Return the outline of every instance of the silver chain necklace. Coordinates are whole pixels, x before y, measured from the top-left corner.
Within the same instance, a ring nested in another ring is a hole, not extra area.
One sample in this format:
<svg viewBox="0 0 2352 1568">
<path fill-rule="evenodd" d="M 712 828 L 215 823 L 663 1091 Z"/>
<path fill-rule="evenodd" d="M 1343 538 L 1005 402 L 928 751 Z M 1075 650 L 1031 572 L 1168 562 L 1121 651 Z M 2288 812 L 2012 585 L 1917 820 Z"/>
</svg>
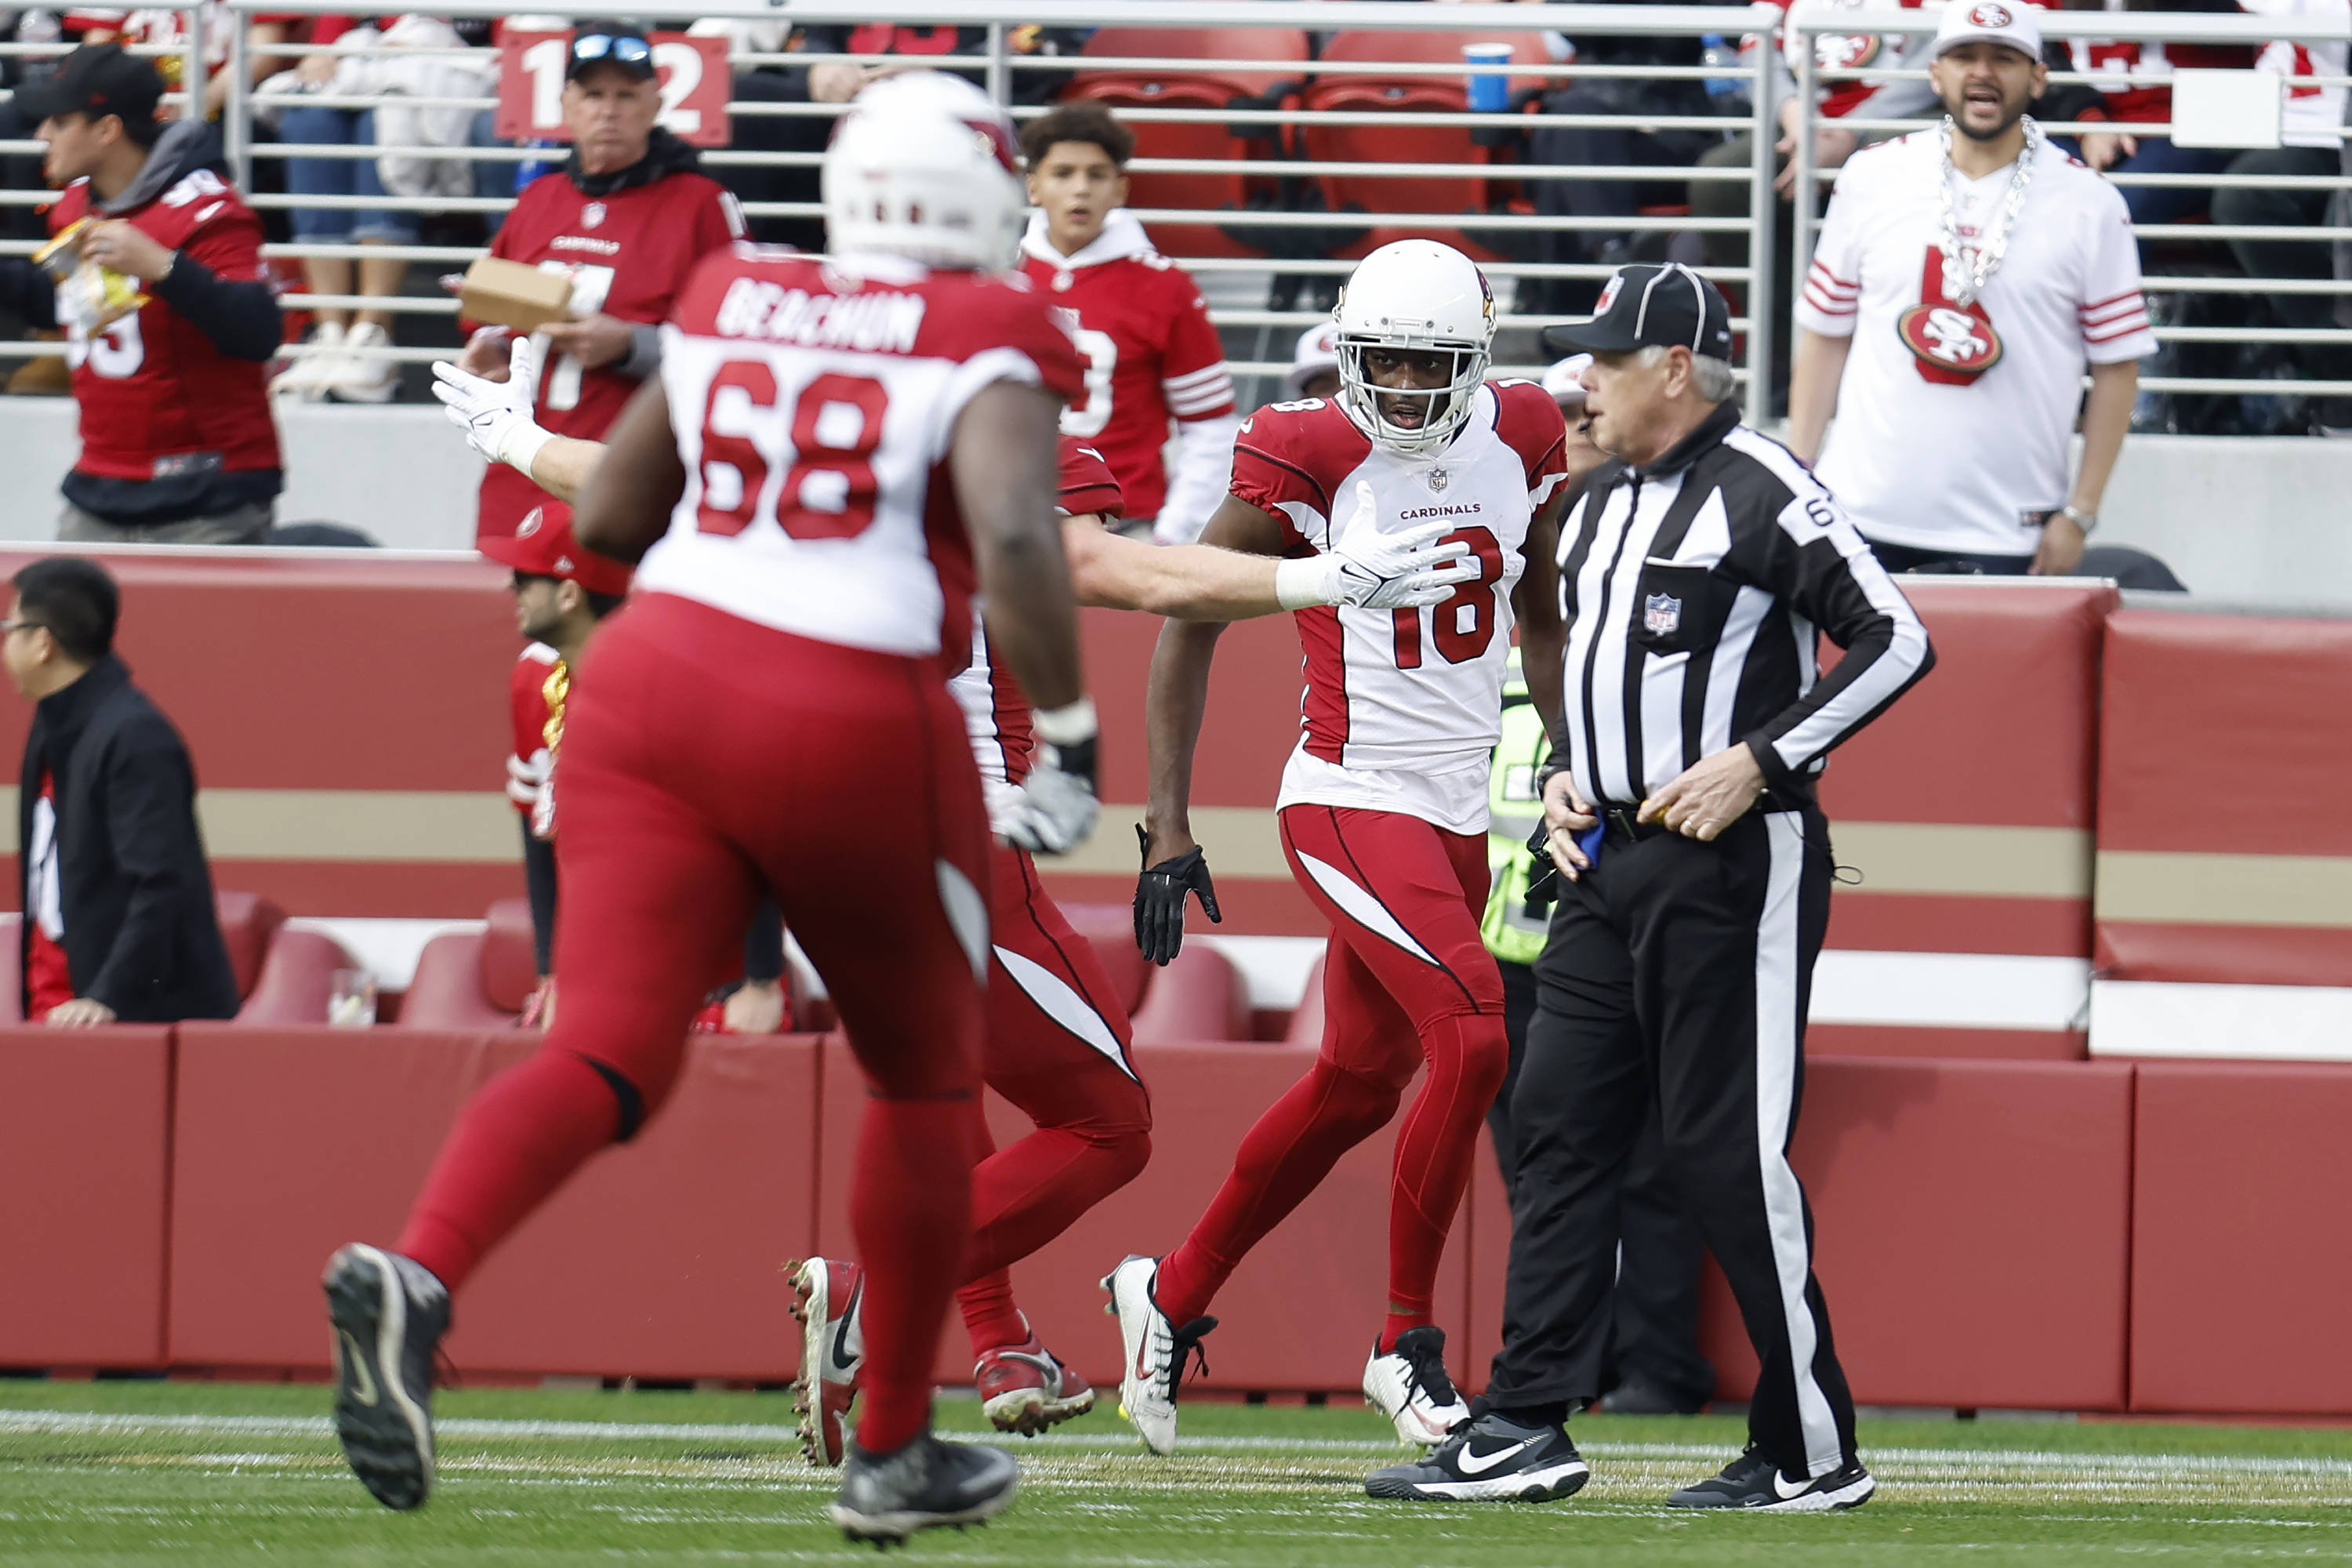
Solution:
<svg viewBox="0 0 2352 1568">
<path fill-rule="evenodd" d="M 1953 303 L 1966 310 L 2001 266 L 2015 223 L 2024 204 L 2043 136 L 2031 116 L 2021 118 L 2025 141 L 1996 218 L 1973 247 L 1961 241 L 1954 187 L 1956 171 L 1952 154 L 1955 122 L 1948 114 L 1942 124 L 1939 187 L 1940 247 L 1945 262 L 1946 289 Z"/>
</svg>

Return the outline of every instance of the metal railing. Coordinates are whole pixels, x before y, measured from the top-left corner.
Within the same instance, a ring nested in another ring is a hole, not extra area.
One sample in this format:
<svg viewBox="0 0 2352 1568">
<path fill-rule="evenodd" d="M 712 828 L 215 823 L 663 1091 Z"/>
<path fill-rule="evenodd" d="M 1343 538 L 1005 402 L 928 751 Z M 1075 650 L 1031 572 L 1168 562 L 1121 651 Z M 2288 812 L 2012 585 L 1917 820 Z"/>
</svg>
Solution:
<svg viewBox="0 0 2352 1568">
<path fill-rule="evenodd" d="M 1488 237 L 1522 247 L 1553 232 L 1646 237 L 1654 248 L 1674 235 L 1737 232 L 1748 238 L 1749 265 L 1700 268 L 1738 297 L 1771 299 L 1769 169 L 1556 165 L 1516 162 L 1316 162 L 1288 150 L 1303 130 L 1394 125 L 1391 111 L 1286 108 L 1120 108 L 1121 119 L 1139 128 L 1172 123 L 1266 128 L 1279 139 L 1234 160 L 1138 157 L 1129 169 L 1136 176 L 1213 174 L 1255 182 L 1445 180 L 1509 182 L 1522 189 L 1554 180 L 1748 185 L 1750 217 L 1705 219 L 1671 212 L 1611 216 L 1549 216 L 1522 212 L 1257 211 L 1139 206 L 1136 215 L 1178 249 L 1187 249 L 1182 230 L 1213 226 L 1244 240 L 1253 234 L 1328 235 L 1336 251 L 1371 228 Z M 1739 78 L 1753 106 L 1767 100 L 1759 68 L 1638 68 L 1538 60 L 1483 68 L 1454 61 L 1221 58 L 1197 61 L 1104 55 L 1022 56 L 1012 49 L 1010 32 L 1025 24 L 1093 30 L 1108 19 L 1100 6 L 1072 0 L 910 0 L 856 5 L 836 1 L 792 7 L 793 23 L 951 25 L 986 28 L 987 52 L 924 62 L 974 71 L 1020 121 L 1049 110 L 1012 101 L 1038 77 L 1109 70 L 1460 80 L 1477 69 L 1549 89 L 1579 82 Z M 1304 12 L 1286 0 L 1143 0 L 1118 8 L 1115 26 L 1253 29 L 1294 36 L 1302 30 L 1580 36 L 1735 36 L 1778 21 L 1772 5 L 1450 5 L 1441 7 L 1334 0 Z M 259 10 L 274 16 L 347 13 L 338 0 L 228 0 L 225 12 L 236 21 L 216 68 L 229 77 L 223 133 L 234 174 L 256 208 L 500 214 L 513 204 L 504 197 L 299 196 L 254 192 L 257 163 L 412 155 L 482 166 L 547 157 L 545 151 L 503 146 L 414 148 L 316 145 L 256 140 L 251 117 L 295 107 L 376 109 L 383 98 L 256 92 L 244 19 Z M 1327 318 L 1322 311 L 1250 305 L 1247 286 L 1272 276 L 1335 279 L 1353 268 L 1349 259 L 1206 256 L 1178 258 L 1205 284 L 1218 326 L 1259 331 L 1259 357 L 1232 360 L 1235 375 L 1279 378 L 1290 362 L 1265 356 L 1276 330 L 1298 331 Z M 1634 129 L 1730 133 L 1762 130 L 1762 111 L 1740 116 L 1413 112 L 1412 124 L 1433 130 Z M 373 258 L 460 267 L 482 251 L 460 246 L 356 244 L 299 240 L 266 247 L 272 258 Z M 656 0 L 611 12 L 681 26 L 687 19 L 777 20 L 766 0 Z M 281 298 L 289 309 L 374 310 L 409 318 L 454 314 L 448 300 L 290 292 Z M 1499 254 L 1485 266 L 1503 290 L 1553 279 L 1601 279 L 1612 265 L 1516 259 Z M 495 58 L 490 50 L 351 49 L 289 43 L 266 46 L 288 65 L 314 54 Z M 817 153 L 705 152 L 710 170 L 814 167 Z M 738 120 L 835 117 L 840 104 L 736 100 L 727 110 Z M 1768 362 L 1781 325 L 1766 313 L 1734 321 L 1746 346 L 1738 371 Z M 899 57 L 735 52 L 733 68 L 897 60 Z M 752 218 L 821 218 L 816 202 L 748 201 L 743 209 Z M 1505 331 L 1532 330 L 1578 317 L 1512 309 L 1501 320 Z M 451 17 L 506 16 L 512 4 L 457 0 L 434 11 Z M 408 107 L 491 110 L 496 100 L 401 98 Z M 190 41 L 184 79 L 201 93 L 204 45 Z M 403 362 L 447 356 L 446 348 L 378 351 Z M 44 192 L 0 192 L 0 204 L 42 204 Z M 1498 372 L 1540 373 L 1540 362 L 1498 364 Z M 35 143 L 0 142 L 0 153 L 30 151 Z"/>
<path fill-rule="evenodd" d="M 1780 257 L 1772 185 L 1779 129 L 1770 49 L 1781 14 L 1771 5 L 1399 5 L 1391 0 L 1329 0 L 1304 12 L 1291 0 L 1136 0 L 1116 15 L 1116 26 L 1337 32 L 1619 36 L 1750 36 L 1738 66 L 1633 67 L 1541 59 L 1489 68 L 1431 59 L 1295 59 L 1272 47 L 1256 56 L 1197 61 L 1118 55 L 1019 55 L 1010 34 L 1024 23 L 1089 30 L 1106 20 L 1101 7 L 1076 0 L 889 0 L 866 5 L 822 0 L 791 9 L 793 23 L 952 25 L 985 29 L 986 52 L 931 61 L 973 71 L 1021 121 L 1048 110 L 1012 101 L 1038 79 L 1099 71 L 1235 74 L 1323 81 L 1356 77 L 1456 80 L 1481 70 L 1540 86 L 1734 79 L 1749 100 L 1742 116 L 1460 112 L 1411 112 L 1411 124 L 1433 131 L 1637 130 L 1750 134 L 1753 156 L 1745 167 L 1592 166 L 1509 162 L 1320 161 L 1302 155 L 1304 132 L 1396 124 L 1399 113 L 1360 109 L 1139 107 L 1118 111 L 1134 126 L 1207 124 L 1269 132 L 1235 158 L 1138 157 L 1134 175 L 1212 175 L 1303 189 L 1318 181 L 1487 180 L 1526 190 L 1558 180 L 1748 186 L 1749 216 L 1708 218 L 1674 210 L 1605 216 L 1549 216 L 1517 211 L 1420 212 L 1138 208 L 1138 216 L 1181 250 L 1187 232 L 1213 226 L 1229 237 L 1281 236 L 1286 252 L 1315 235 L 1343 249 L 1370 229 L 1416 230 L 1526 244 L 1557 233 L 1626 236 L 1650 242 L 1736 233 L 1747 240 L 1748 265 L 1700 268 L 1742 300 L 1771 302 Z M 256 140 L 252 117 L 294 107 L 377 109 L 384 97 L 255 91 L 246 17 L 346 11 L 341 0 L 226 0 L 230 26 L 216 67 L 227 75 L 224 137 L 239 184 L 264 212 L 304 208 L 495 215 L 512 205 L 510 197 L 299 196 L 253 192 L 256 164 L 403 155 L 496 168 L 547 156 L 545 150 L 501 145 L 422 147 L 318 145 Z M 1924 70 L 1817 70 L 1811 44 L 1821 33 L 1914 35 L 1933 31 L 1937 12 L 1824 5 L 1806 0 L 1787 16 L 1800 126 L 1792 159 L 1798 188 L 1821 189 L 1835 174 L 1814 166 L 1817 87 L 1924 79 Z M 1253 302 L 1251 289 L 1271 276 L 1327 279 L 1346 274 L 1351 260 L 1291 254 L 1179 258 L 1204 283 L 1219 326 L 1258 332 L 1258 355 L 1232 361 L 1236 375 L 1278 378 L 1287 368 L 1268 334 L 1314 324 L 1323 313 Z M 2244 44 L 2341 39 L 2345 30 L 2304 19 L 2170 13 L 2042 12 L 2050 37 Z M 2352 280 L 2214 276 L 2151 276 L 2148 293 L 2163 298 L 2352 295 Z M 272 258 L 398 260 L 455 268 L 482 253 L 478 247 L 298 239 L 267 247 Z M 2352 344 L 2352 331 L 2162 324 L 2155 333 L 2167 345 Z M 2147 241 L 2352 241 L 2352 228 L 2161 224 L 2138 230 Z M 2352 177 L 2122 174 L 2111 176 L 2120 187 L 2352 190 Z M 2352 395 L 2352 382 L 2151 375 L 2141 384 L 2157 393 Z M 300 291 L 283 296 L 289 309 L 373 310 L 410 319 L 455 315 L 448 299 Z M 1612 268 L 1597 261 L 1544 263 L 1496 253 L 1486 270 L 1519 299 L 1549 279 L 1599 279 Z M 626 12 L 650 20 L 777 20 L 769 0 L 654 0 Z M 1791 325 L 1769 309 L 1741 310 L 1741 376 L 1773 361 Z M 209 51 L 197 15 L 181 41 L 184 113 L 203 101 Z M 811 169 L 816 152 L 706 151 L 710 169 Z M 736 122 L 836 116 L 837 103 L 732 101 Z M 898 57 L 736 51 L 734 69 L 892 59 Z M 1820 221 L 1812 203 L 1796 203 L 1790 243 L 1797 279 L 1809 265 Z M 746 202 L 751 218 L 820 218 L 814 201 Z M 511 0 L 450 0 L 437 15 L 503 16 Z M 1864 135 L 1903 132 L 1932 121 L 1843 120 L 1841 126 Z M 269 44 L 279 60 L 354 53 L 338 45 Z M 1502 326 L 1529 331 L 1575 317 L 1513 308 Z M 492 51 L 377 48 L 377 57 L 494 58 Z M 401 99 L 415 108 L 493 109 L 494 98 Z M 377 351 L 403 362 L 446 357 L 446 348 Z M 0 205 L 40 205 L 46 192 L 0 192 Z M 2060 73 L 2053 83 L 2115 84 L 2114 76 Z M 2290 85 L 2333 89 L 2352 78 L 2302 77 Z M 0 54 L 40 55 L 64 47 L 7 45 Z M 58 351 L 55 345 L 0 344 L 0 354 Z M 2049 124 L 2060 136 L 2116 127 Z M 34 152 L 37 142 L 0 142 L 0 153 Z"/>
<path fill-rule="evenodd" d="M 1927 69 L 1830 70 L 1817 68 L 1816 41 L 1823 34 L 1924 36 L 1936 32 L 1939 10 L 1838 7 L 1803 0 L 1789 15 L 1798 121 L 1790 157 L 1795 189 L 1820 189 L 1835 182 L 1836 170 L 1816 167 L 1816 131 L 1832 124 L 1868 139 L 1914 132 L 1940 122 L 1941 112 L 1925 120 L 1824 119 L 1818 114 L 1820 88 L 1852 82 L 1925 81 Z M 2346 42 L 2352 29 L 2308 16 L 2049 10 L 2035 16 L 2046 39 L 2247 46 L 2258 52 L 2268 43 Z M 2165 324 L 2160 318 L 2167 296 L 2352 295 L 2352 279 L 2261 278 L 2150 272 L 2142 281 L 2159 319 L 2153 331 L 2159 344 L 2352 344 L 2352 330 L 2252 326 L 2202 327 Z M 2145 395 L 2352 396 L 2352 380 L 2143 374 L 2138 384 Z M 2286 227 L 2207 223 L 2136 224 L 2134 236 L 2143 243 L 2245 241 L 2330 245 L 2352 240 L 2352 228 L 2318 225 Z M 2352 191 L 2352 177 L 2236 174 L 2223 169 L 2210 174 L 2107 173 L 2108 181 L 2120 188 L 2316 190 Z M 2042 130 L 2056 138 L 2115 132 L 2165 138 L 2174 130 L 2170 123 L 2098 121 L 2042 122 Z M 1800 280 L 1808 272 L 1822 219 L 1810 202 L 1792 204 L 1792 270 Z M 2051 87 L 2086 85 L 2105 89 L 2158 87 L 2162 76 L 2052 70 Z M 2337 89 L 2352 85 L 2352 76 L 2307 75 L 2284 78 L 2284 88 Z"/>
</svg>

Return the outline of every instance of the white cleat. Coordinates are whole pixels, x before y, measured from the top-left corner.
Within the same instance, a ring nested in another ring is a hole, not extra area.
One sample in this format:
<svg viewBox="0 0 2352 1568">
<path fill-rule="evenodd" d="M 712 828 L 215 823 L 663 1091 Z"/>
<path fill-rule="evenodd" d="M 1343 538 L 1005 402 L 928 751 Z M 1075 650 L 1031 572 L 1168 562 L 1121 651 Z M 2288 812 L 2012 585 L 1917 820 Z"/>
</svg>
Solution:
<svg viewBox="0 0 2352 1568">
<path fill-rule="evenodd" d="M 1186 1358 L 1200 1355 L 1200 1341 L 1217 1325 L 1214 1317 L 1199 1317 L 1180 1327 L 1172 1324 L 1154 1300 L 1158 1258 L 1130 1255 L 1100 1282 L 1112 1297 L 1107 1310 L 1118 1319 L 1124 1349 L 1119 1413 L 1134 1426 L 1150 1451 L 1163 1457 L 1174 1454 L 1177 1431 L 1176 1394 Z"/>
<path fill-rule="evenodd" d="M 1367 1402 L 1391 1422 L 1401 1442 L 1408 1447 L 1425 1447 L 1442 1442 L 1454 1427 L 1470 1419 L 1470 1412 L 1454 1387 L 1444 1362 L 1444 1332 L 1433 1325 L 1410 1329 L 1399 1336 L 1393 1350 L 1384 1354 L 1375 1346 L 1365 1369 L 1362 1386 Z"/>
</svg>

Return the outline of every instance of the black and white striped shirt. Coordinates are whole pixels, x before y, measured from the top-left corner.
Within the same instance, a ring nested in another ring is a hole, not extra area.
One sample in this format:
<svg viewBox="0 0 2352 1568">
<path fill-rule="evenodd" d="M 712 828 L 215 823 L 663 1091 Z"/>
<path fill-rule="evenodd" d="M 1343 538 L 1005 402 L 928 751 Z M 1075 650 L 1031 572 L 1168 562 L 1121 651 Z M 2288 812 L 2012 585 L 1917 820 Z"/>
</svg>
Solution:
<svg viewBox="0 0 2352 1568">
<path fill-rule="evenodd" d="M 1633 806 L 1706 756 L 1746 742 L 1775 793 L 1792 803 L 1808 798 L 1828 752 L 1861 729 L 1932 667 L 1933 654 L 1920 620 L 1833 499 L 1785 447 L 1738 423 L 1736 405 L 1727 401 L 1673 451 L 1644 469 L 1612 462 L 1594 473 L 1560 531 L 1560 599 L 1568 632 L 1564 687 L 1573 777 L 1585 798 L 1602 806 Z M 1846 652 L 1825 678 L 1815 660 L 1817 630 Z"/>
</svg>

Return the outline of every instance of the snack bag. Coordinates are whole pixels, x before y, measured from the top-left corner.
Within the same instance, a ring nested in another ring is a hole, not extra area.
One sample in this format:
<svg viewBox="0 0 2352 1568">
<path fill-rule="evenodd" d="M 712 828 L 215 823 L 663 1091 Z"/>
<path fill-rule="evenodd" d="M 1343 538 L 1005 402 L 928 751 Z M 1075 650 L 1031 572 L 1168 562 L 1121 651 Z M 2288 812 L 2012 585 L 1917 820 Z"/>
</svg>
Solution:
<svg viewBox="0 0 2352 1568">
<path fill-rule="evenodd" d="M 103 268 L 81 258 L 79 238 L 92 220 L 85 217 L 74 223 L 33 254 L 31 260 L 48 273 L 56 284 L 56 315 L 58 324 L 85 337 L 97 336 L 117 321 L 140 310 L 151 299 L 135 278 Z"/>
</svg>

